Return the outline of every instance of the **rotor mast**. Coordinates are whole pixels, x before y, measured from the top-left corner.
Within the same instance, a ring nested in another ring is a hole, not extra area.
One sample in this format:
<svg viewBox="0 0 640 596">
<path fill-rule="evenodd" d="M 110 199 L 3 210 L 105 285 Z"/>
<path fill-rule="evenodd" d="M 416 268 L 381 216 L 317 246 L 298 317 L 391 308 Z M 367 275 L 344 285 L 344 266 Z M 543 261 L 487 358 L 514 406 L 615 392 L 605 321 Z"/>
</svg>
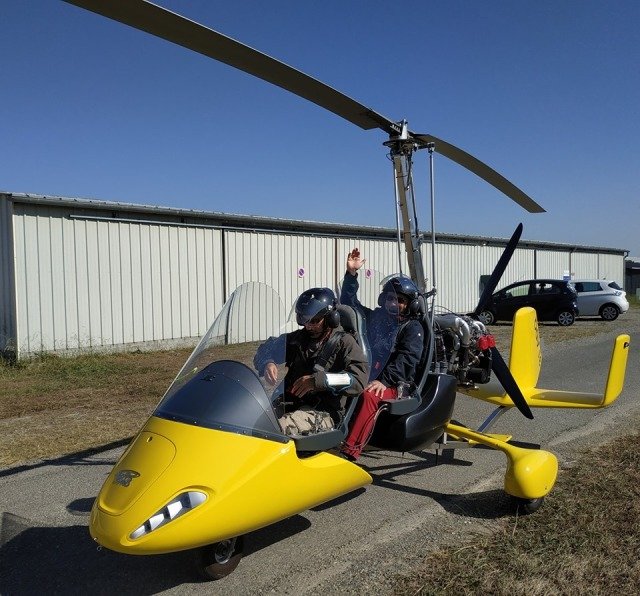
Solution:
<svg viewBox="0 0 640 596">
<path fill-rule="evenodd" d="M 389 148 L 394 171 L 394 183 L 396 203 L 398 232 L 400 243 L 400 220 L 402 220 L 402 240 L 405 246 L 410 276 L 417 286 L 421 293 L 426 292 L 426 281 L 421 251 L 421 238 L 417 225 L 417 217 L 414 196 L 412 165 L 413 152 L 420 147 L 409 133 L 406 121 L 401 121 L 399 134 L 391 137 L 383 144 Z M 409 207 L 409 197 L 411 197 L 412 208 Z"/>
</svg>

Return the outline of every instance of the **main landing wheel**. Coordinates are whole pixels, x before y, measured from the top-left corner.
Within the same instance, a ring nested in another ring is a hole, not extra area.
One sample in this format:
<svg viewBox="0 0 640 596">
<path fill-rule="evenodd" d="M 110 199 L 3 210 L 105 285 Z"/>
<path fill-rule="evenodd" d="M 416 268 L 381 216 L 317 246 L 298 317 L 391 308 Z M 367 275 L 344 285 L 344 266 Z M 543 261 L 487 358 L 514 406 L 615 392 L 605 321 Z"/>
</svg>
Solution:
<svg viewBox="0 0 640 596">
<path fill-rule="evenodd" d="M 516 504 L 517 510 L 519 514 L 526 515 L 531 514 L 537 511 L 542 505 L 544 501 L 544 497 L 537 498 L 533 499 L 528 499 L 516 497 L 513 497 L 514 503 Z"/>
<path fill-rule="evenodd" d="M 198 564 L 199 570 L 205 579 L 213 580 L 217 580 L 225 577 L 234 571 L 238 565 L 243 555 L 243 537 L 240 536 L 202 547 L 198 552 Z"/>
</svg>

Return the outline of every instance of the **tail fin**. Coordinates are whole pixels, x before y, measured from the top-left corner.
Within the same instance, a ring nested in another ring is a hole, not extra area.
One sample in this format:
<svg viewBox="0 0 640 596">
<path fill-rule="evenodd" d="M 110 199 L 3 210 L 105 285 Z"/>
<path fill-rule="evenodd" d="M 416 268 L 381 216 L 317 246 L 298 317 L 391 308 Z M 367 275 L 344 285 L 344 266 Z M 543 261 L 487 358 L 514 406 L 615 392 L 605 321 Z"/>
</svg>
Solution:
<svg viewBox="0 0 640 596">
<path fill-rule="evenodd" d="M 513 328 L 509 364 L 509 368 L 520 388 L 535 388 L 538 381 L 542 363 L 542 356 L 536 312 L 532 307 L 525 307 L 518 310 L 513 320 Z"/>
<path fill-rule="evenodd" d="M 607 406 L 614 401 L 620 394 L 623 387 L 629 350 L 630 340 L 630 335 L 621 335 L 616 338 L 614 345 L 604 395 L 602 406 Z"/>
</svg>

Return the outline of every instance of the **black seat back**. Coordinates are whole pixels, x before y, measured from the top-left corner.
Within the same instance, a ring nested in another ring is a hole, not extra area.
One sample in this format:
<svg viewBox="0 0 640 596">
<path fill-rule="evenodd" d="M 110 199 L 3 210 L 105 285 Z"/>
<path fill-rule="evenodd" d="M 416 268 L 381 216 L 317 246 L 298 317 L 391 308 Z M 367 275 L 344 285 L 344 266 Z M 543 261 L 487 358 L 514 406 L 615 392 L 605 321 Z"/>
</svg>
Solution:
<svg viewBox="0 0 640 596">
<path fill-rule="evenodd" d="M 351 306 L 341 304 L 336 307 L 340 315 L 340 321 L 341 325 L 345 331 L 353 335 L 363 352 L 368 361 L 371 366 L 371 353 L 368 341 L 366 324 L 366 320 L 362 313 Z"/>
</svg>

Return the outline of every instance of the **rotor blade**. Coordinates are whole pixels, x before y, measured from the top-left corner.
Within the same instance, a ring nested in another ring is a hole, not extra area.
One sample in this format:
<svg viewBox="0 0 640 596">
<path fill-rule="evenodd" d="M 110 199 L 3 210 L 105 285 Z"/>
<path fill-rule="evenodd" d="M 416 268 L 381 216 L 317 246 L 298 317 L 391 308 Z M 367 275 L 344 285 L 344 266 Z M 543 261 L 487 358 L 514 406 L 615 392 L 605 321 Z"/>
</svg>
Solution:
<svg viewBox="0 0 640 596">
<path fill-rule="evenodd" d="M 336 114 L 366 130 L 378 128 L 390 134 L 398 134 L 401 129 L 399 125 L 336 90 L 300 71 L 244 44 L 173 12 L 144 0 L 64 0 L 67 2 L 159 37 L 224 63 L 289 91 Z"/>
<path fill-rule="evenodd" d="M 515 405 L 522 414 L 529 419 L 533 419 L 533 415 L 530 408 L 510 370 L 499 352 L 495 347 L 490 348 L 492 356 L 492 369 L 497 378 Z"/>
<path fill-rule="evenodd" d="M 516 228 L 506 246 L 487 283 L 484 288 L 477 306 L 472 314 L 476 316 L 480 314 L 493 294 L 504 272 L 518 244 L 523 228 L 522 222 Z"/>
<path fill-rule="evenodd" d="M 462 166 L 475 174 L 506 195 L 529 212 L 534 213 L 541 213 L 546 211 L 521 190 L 500 174 L 490 167 L 468 153 L 447 142 L 427 134 L 420 134 L 410 133 L 414 138 L 425 143 L 435 143 L 434 150 Z"/>
<path fill-rule="evenodd" d="M 325 109 L 366 130 L 378 128 L 392 136 L 402 135 L 402 124 L 391 120 L 327 85 L 296 69 L 244 44 L 173 12 L 145 0 L 64 0 L 69 3 L 138 29 L 224 63 L 291 92 Z M 471 155 L 448 143 L 430 135 L 409 134 L 422 143 L 435 143 L 435 150 L 484 179 L 530 212 L 544 212 L 543 208 L 505 178 Z"/>
</svg>

